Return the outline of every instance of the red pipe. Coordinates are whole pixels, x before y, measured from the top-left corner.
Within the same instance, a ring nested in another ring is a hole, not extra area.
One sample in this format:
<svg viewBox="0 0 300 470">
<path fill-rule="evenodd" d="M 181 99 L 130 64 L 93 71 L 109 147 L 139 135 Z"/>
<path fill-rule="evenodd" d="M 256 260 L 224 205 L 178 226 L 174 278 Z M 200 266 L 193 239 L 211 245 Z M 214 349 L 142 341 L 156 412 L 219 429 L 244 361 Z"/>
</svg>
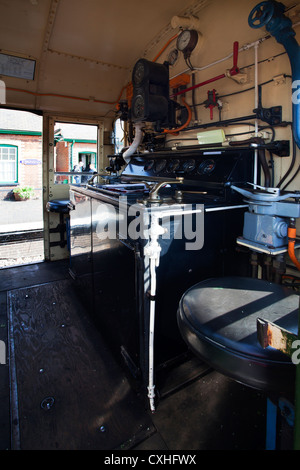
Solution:
<svg viewBox="0 0 300 470">
<path fill-rule="evenodd" d="M 185 93 L 194 89 L 200 87 L 218 80 L 226 77 L 225 73 L 221 75 L 217 76 L 200 83 L 193 86 L 177 92 L 169 96 L 171 97 L 171 98 Z"/>
<path fill-rule="evenodd" d="M 183 90 L 181 90 L 169 96 L 172 98 L 179 95 L 183 94 L 197 88 L 213 82 L 221 79 L 226 77 L 226 74 L 222 74 L 217 76 L 200 83 L 192 86 Z M 235 75 L 239 73 L 239 69 L 237 65 L 239 44 L 236 40 L 233 45 L 233 67 L 229 70 L 230 76 L 231 76 Z"/>
</svg>

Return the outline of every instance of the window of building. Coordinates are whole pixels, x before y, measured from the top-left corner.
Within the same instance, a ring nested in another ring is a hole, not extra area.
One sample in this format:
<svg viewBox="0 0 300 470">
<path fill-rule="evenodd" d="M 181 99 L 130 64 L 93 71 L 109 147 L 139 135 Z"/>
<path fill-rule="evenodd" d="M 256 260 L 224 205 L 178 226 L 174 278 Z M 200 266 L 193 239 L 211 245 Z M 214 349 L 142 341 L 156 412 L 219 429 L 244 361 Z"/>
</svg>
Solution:
<svg viewBox="0 0 300 470">
<path fill-rule="evenodd" d="M 16 146 L 6 145 L 0 145 L 0 183 L 17 183 L 17 162 L 18 154 Z"/>
<path fill-rule="evenodd" d="M 83 162 L 83 171 L 89 171 L 91 166 L 92 166 L 95 172 L 97 164 L 96 159 L 96 152 L 83 152 L 85 153 L 79 152 L 78 155 L 78 160 Z"/>
</svg>

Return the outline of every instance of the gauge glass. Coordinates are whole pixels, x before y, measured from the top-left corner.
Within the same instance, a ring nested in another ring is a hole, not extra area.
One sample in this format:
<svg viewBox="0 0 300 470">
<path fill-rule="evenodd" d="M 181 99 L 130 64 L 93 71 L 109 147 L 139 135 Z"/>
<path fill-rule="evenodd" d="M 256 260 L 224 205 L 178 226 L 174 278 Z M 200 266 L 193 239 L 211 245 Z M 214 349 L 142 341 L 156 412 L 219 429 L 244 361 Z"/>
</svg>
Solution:
<svg viewBox="0 0 300 470">
<path fill-rule="evenodd" d="M 155 172 L 159 172 L 163 170 L 165 167 L 167 163 L 168 162 L 164 159 L 163 159 L 159 161 L 155 164 Z"/>
<path fill-rule="evenodd" d="M 191 34 L 189 30 L 185 30 L 179 35 L 177 43 L 177 46 L 180 51 L 182 51 L 187 47 L 189 43 L 191 38 Z"/>
<path fill-rule="evenodd" d="M 198 172 L 200 174 L 208 174 L 212 173 L 215 168 L 216 164 L 214 160 L 210 159 L 206 160 L 205 160 L 199 165 Z"/>
<path fill-rule="evenodd" d="M 146 162 L 144 166 L 144 170 L 146 171 L 150 171 L 153 167 L 154 163 L 154 160 L 149 160 L 151 161 Z"/>
<path fill-rule="evenodd" d="M 177 160 L 175 160 L 168 162 L 167 168 L 166 169 L 168 173 L 174 172 L 175 171 L 179 168 L 180 164 L 180 161 L 176 159 Z"/>
<path fill-rule="evenodd" d="M 171 66 L 175 64 L 178 58 L 178 49 L 173 49 L 169 54 L 168 58 L 168 62 Z"/>
<path fill-rule="evenodd" d="M 183 168 L 184 172 L 189 173 L 195 168 L 195 160 L 188 160 L 183 163 Z"/>
</svg>

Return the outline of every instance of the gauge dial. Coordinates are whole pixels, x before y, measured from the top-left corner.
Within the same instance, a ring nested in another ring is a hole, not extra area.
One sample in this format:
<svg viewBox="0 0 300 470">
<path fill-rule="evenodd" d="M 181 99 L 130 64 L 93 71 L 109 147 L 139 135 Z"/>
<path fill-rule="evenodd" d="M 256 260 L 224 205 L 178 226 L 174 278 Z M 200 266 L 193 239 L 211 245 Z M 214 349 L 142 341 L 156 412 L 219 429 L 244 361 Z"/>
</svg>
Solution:
<svg viewBox="0 0 300 470">
<path fill-rule="evenodd" d="M 197 171 L 199 174 L 206 175 L 212 173 L 215 168 L 216 164 L 216 162 L 215 161 L 211 159 L 206 159 L 208 160 L 204 160 L 199 166 Z"/>
<path fill-rule="evenodd" d="M 195 160 L 188 160 L 183 163 L 182 168 L 185 173 L 190 173 L 195 167 Z"/>
<path fill-rule="evenodd" d="M 150 171 L 153 168 L 154 164 L 154 160 L 152 160 L 148 161 L 144 166 L 144 170 L 146 171 Z"/>
<path fill-rule="evenodd" d="M 161 160 L 157 162 L 156 161 L 155 168 L 155 172 L 157 173 L 163 170 L 165 167 L 167 163 L 168 162 L 164 159 Z"/>
<path fill-rule="evenodd" d="M 176 160 L 171 160 L 173 161 L 168 162 L 166 170 L 169 174 L 170 173 L 176 171 L 179 167 L 180 166 L 180 162 L 177 158 Z"/>
<path fill-rule="evenodd" d="M 193 30 L 185 30 L 178 36 L 177 41 L 177 49 L 182 52 L 183 52 L 185 57 L 189 57 L 192 51 L 193 51 L 197 44 L 198 40 L 198 35 L 197 31 Z"/>
<path fill-rule="evenodd" d="M 178 58 L 178 49 L 175 49 L 171 50 L 168 56 L 168 62 L 171 66 L 175 64 Z"/>
</svg>

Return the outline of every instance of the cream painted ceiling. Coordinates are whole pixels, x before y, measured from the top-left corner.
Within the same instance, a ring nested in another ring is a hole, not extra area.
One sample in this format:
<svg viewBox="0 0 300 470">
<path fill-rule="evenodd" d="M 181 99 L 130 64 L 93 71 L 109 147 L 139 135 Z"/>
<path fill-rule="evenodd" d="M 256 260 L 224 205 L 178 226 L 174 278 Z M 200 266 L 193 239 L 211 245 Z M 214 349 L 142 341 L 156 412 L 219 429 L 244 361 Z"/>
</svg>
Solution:
<svg viewBox="0 0 300 470">
<path fill-rule="evenodd" d="M 33 81 L 1 76 L 7 87 L 6 106 L 52 111 L 104 115 L 111 113 L 123 87 L 131 78 L 131 72 L 136 60 L 146 55 L 155 55 L 160 46 L 174 34 L 170 22 L 173 16 L 195 13 L 211 0 L 150 0 L 109 0 L 0 0 L 0 51 L 14 55 L 34 58 L 37 62 L 35 77 Z"/>
</svg>

